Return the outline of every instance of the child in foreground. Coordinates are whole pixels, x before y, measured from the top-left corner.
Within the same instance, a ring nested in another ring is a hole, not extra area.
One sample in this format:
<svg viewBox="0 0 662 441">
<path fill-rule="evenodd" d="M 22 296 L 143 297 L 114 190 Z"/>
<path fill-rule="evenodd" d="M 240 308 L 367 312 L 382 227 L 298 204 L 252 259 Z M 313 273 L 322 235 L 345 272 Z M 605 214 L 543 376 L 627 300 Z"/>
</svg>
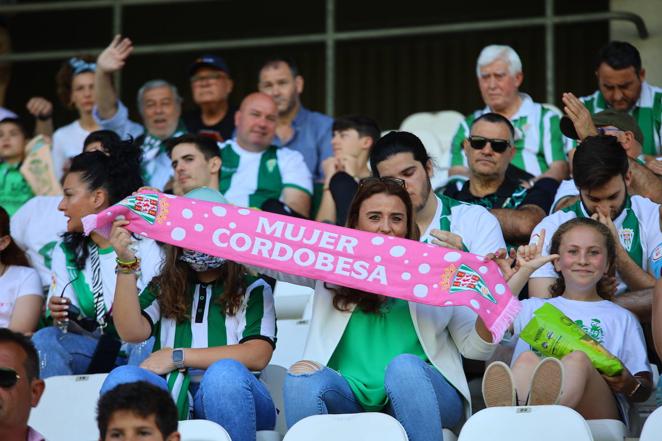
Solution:
<svg viewBox="0 0 662 441">
<path fill-rule="evenodd" d="M 162 389 L 147 382 L 133 382 L 119 385 L 102 396 L 98 403 L 97 421 L 100 434 L 100 441 L 137 439 L 151 441 L 180 441 L 180 435 L 177 431 L 178 421 L 177 409 L 170 395 Z"/>
<path fill-rule="evenodd" d="M 530 274 L 548 260 L 552 260 L 559 277 L 551 289 L 551 299 L 531 298 L 522 302 L 522 309 L 514 323 L 514 333 L 517 337 L 539 308 L 547 301 L 560 310 L 621 361 L 624 367 L 620 374 L 610 377 L 598 372 L 585 352 L 575 351 L 560 359 L 550 357 L 541 359 L 524 340 L 518 338 L 510 367 L 500 361 L 488 365 L 483 381 L 483 393 L 487 407 L 495 406 L 561 404 L 573 408 L 586 419 L 620 419 L 627 423 L 630 402 L 646 401 L 652 390 L 651 375 L 642 330 L 636 317 L 625 309 L 611 302 L 601 284 L 601 280 L 612 272 L 615 256 L 615 243 L 612 235 L 607 227 L 592 219 L 578 217 L 560 226 L 551 240 L 550 256 L 541 256 L 539 245 L 522 246 L 518 249 L 517 258 L 520 268 L 509 281 L 512 291 L 517 292 L 515 285 L 524 283 Z M 545 243 L 542 236 L 538 244 Z"/>
</svg>

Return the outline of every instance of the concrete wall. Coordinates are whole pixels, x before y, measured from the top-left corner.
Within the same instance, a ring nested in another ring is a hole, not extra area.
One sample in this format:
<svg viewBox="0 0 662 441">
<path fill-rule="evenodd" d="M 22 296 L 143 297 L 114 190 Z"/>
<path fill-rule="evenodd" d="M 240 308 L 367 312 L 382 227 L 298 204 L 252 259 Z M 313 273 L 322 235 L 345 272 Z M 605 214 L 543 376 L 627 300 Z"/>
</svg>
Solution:
<svg viewBox="0 0 662 441">
<path fill-rule="evenodd" d="M 650 35 L 648 39 L 643 40 L 639 39 L 636 29 L 631 23 L 622 21 L 612 21 L 610 28 L 612 40 L 620 40 L 629 42 L 639 49 L 642 59 L 642 63 L 646 70 L 646 78 L 648 82 L 655 85 L 662 86 L 662 0 L 611 0 L 611 10 L 631 12 L 639 15 L 644 19 Z"/>
</svg>

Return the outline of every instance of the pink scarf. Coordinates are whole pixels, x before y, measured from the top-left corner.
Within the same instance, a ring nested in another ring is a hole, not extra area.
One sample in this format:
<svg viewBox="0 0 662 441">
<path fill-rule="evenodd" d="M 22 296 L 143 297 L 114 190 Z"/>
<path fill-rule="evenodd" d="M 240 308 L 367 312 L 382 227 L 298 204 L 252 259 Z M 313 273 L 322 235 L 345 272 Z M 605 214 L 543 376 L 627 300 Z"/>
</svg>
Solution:
<svg viewBox="0 0 662 441">
<path fill-rule="evenodd" d="M 495 342 L 500 340 L 520 309 L 519 301 L 513 297 L 496 264 L 480 256 L 424 243 L 228 205 L 157 193 L 143 193 L 129 197 L 96 215 L 86 216 L 83 220 L 85 234 L 97 229 L 103 235 L 108 236 L 113 222 L 119 215 L 130 221 L 127 229 L 134 233 L 162 242 L 243 263 L 410 301 L 438 306 L 468 306 L 478 314 L 491 332 Z"/>
</svg>

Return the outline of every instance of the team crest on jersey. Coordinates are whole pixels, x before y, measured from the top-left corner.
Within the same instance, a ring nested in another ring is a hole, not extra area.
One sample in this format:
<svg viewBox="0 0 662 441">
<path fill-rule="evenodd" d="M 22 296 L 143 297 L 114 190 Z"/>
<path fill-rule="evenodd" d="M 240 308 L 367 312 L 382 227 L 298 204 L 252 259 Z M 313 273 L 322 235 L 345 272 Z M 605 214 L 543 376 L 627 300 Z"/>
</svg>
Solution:
<svg viewBox="0 0 662 441">
<path fill-rule="evenodd" d="M 274 170 L 277 164 L 277 160 L 275 159 L 270 159 L 266 161 L 265 165 L 269 173 L 272 173 Z"/>
<path fill-rule="evenodd" d="M 632 242 L 633 242 L 634 232 L 631 228 L 623 228 L 619 230 L 619 235 L 621 244 L 623 245 L 628 252 L 631 250 Z"/>
</svg>

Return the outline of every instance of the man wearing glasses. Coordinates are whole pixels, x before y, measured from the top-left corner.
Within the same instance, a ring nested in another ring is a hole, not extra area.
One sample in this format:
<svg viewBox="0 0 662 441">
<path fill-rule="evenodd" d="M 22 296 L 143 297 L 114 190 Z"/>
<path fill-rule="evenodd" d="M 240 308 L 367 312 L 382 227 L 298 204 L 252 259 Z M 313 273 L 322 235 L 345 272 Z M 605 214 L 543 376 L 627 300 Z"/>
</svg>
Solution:
<svg viewBox="0 0 662 441">
<path fill-rule="evenodd" d="M 195 60 L 189 70 L 192 98 L 198 108 L 184 113 L 182 117 L 187 128 L 190 133 L 200 133 L 211 136 L 218 141 L 231 140 L 234 130 L 234 115 L 236 111 L 236 107 L 229 104 L 228 98 L 233 89 L 234 84 L 230 74 L 230 70 L 223 58 L 213 55 L 203 55 Z"/>
<path fill-rule="evenodd" d="M 512 125 L 508 119 L 496 113 L 485 113 L 472 123 L 470 135 L 463 143 L 463 147 L 470 171 L 470 177 L 459 190 L 454 186 L 448 186 L 444 192 L 446 196 L 465 202 L 485 207 L 498 219 L 506 242 L 510 245 L 517 245 L 527 243 L 533 229 L 548 213 L 558 185 L 556 180 L 549 178 L 540 178 L 533 187 L 526 189 L 516 180 L 507 175 L 506 171 L 515 153 L 513 142 L 515 133 Z"/>
<path fill-rule="evenodd" d="M 6 328 L 0 328 L 0 439 L 4 441 L 43 441 L 44 437 L 27 425 L 31 408 L 37 406 L 45 387 L 44 381 L 39 378 L 39 365 L 37 353 L 33 345 L 27 337 Z"/>
<path fill-rule="evenodd" d="M 493 112 L 502 115 L 510 120 L 515 128 L 514 152 L 511 169 L 507 172 L 520 180 L 523 176 L 521 169 L 535 177 L 542 175 L 561 181 L 567 177 L 568 169 L 564 151 L 564 141 L 559 129 L 560 116 L 557 111 L 546 105 L 534 102 L 529 95 L 519 92 L 519 87 L 523 81 L 522 64 L 518 54 L 510 46 L 491 45 L 484 48 L 478 57 L 476 69 L 478 84 L 485 107 L 472 113 L 461 123 L 452 141 L 452 153 L 450 175 L 469 175 L 467 160 L 461 147 L 474 120 L 484 113 Z"/>
</svg>

